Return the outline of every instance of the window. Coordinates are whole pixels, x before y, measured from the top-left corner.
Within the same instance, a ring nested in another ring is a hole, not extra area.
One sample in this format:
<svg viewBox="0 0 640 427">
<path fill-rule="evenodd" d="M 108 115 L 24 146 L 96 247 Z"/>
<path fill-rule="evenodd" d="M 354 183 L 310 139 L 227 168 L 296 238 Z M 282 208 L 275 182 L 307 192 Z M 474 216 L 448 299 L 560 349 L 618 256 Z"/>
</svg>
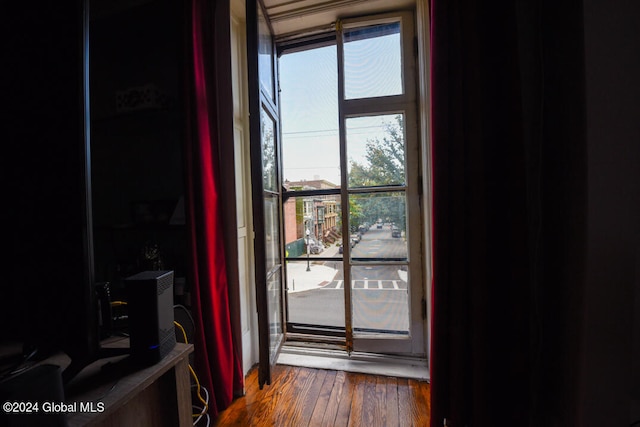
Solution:
<svg viewBox="0 0 640 427">
<path fill-rule="evenodd" d="M 279 46 L 280 115 L 282 135 L 282 171 L 285 203 L 301 203 L 303 208 L 300 216 L 287 209 L 283 219 L 286 250 L 287 328 L 288 333 L 343 340 L 348 350 L 425 355 L 422 312 L 421 221 L 419 194 L 416 89 L 414 84 L 413 17 L 408 12 L 338 22 L 337 31 L 306 39 L 304 43 L 289 40 Z M 325 248 L 312 251 L 311 242 Z"/>
</svg>

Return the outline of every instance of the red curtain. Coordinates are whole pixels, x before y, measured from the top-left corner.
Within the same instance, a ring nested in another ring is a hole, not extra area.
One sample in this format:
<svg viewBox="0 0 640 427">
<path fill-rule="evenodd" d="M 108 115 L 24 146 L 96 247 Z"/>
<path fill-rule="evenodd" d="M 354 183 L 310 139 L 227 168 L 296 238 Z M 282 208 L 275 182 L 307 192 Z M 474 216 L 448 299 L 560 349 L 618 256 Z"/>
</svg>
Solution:
<svg viewBox="0 0 640 427">
<path fill-rule="evenodd" d="M 584 291 L 587 201 L 586 134 L 583 10 L 581 0 L 505 2 L 477 2 L 469 0 L 432 0 L 431 64 L 433 191 L 433 260 L 434 268 L 431 360 L 432 426 L 442 426 L 446 417 L 449 426 L 549 426 L 582 425 L 579 414 L 581 367 L 581 335 L 584 329 L 582 296 Z"/>
<path fill-rule="evenodd" d="M 229 405 L 237 391 L 243 389 L 243 379 L 241 362 L 232 330 L 232 317 L 226 259 L 235 255 L 225 253 L 223 218 L 222 212 L 225 203 L 235 203 L 235 200 L 221 200 L 222 161 L 220 154 L 221 144 L 232 144 L 232 140 L 221 140 L 228 137 L 230 123 L 222 119 L 228 117 L 227 112 L 221 113 L 220 108 L 232 108 L 231 87 L 219 83 L 229 78 L 230 69 L 229 44 L 229 0 L 208 1 L 204 0 L 192 0 L 188 2 L 187 25 L 187 83 L 186 88 L 188 127 L 185 153 L 187 174 L 187 212 L 189 233 L 190 271 L 193 316 L 196 323 L 195 349 L 196 371 L 201 382 L 211 394 L 209 413 L 214 417 Z"/>
</svg>

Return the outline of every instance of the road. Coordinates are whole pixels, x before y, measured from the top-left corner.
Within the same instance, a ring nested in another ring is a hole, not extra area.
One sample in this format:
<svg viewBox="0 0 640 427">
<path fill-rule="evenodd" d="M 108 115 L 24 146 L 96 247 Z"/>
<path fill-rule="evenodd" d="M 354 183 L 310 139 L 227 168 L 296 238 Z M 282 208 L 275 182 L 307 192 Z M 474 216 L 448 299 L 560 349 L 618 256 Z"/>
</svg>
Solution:
<svg viewBox="0 0 640 427">
<path fill-rule="evenodd" d="M 408 296 L 405 283 L 404 289 L 372 288 L 366 288 L 354 289 L 352 293 L 353 311 L 353 322 L 354 328 L 393 331 L 408 331 Z M 322 288 L 289 294 L 289 317 L 291 322 L 317 325 L 336 326 L 344 326 L 344 297 L 343 288 L 336 282 Z"/>
<path fill-rule="evenodd" d="M 361 241 L 354 246 L 351 250 L 351 257 L 363 261 L 372 260 L 372 266 L 360 266 L 352 267 L 352 279 L 356 280 L 373 279 L 389 280 L 398 279 L 397 270 L 396 266 L 373 265 L 374 260 L 395 259 L 403 259 L 407 257 L 407 244 L 404 238 L 397 238 L 391 237 L 391 231 L 390 226 L 386 225 L 383 229 L 376 229 L 375 226 L 361 236 Z M 308 256 L 315 265 L 324 265 L 337 270 L 336 279 L 343 279 L 342 255 L 337 251 L 337 247 L 332 247 L 322 253 Z M 306 261 L 307 255 L 303 255 L 298 258 L 302 261 Z M 326 261 L 318 261 L 321 259 Z"/>
<path fill-rule="evenodd" d="M 356 244 L 352 249 L 352 258 L 407 258 L 407 246 L 404 238 L 395 238 L 391 236 L 391 231 L 390 226 L 384 226 L 383 229 L 372 228 L 362 235 L 360 243 Z"/>
<path fill-rule="evenodd" d="M 408 299 L 406 275 L 402 266 L 372 265 L 370 266 L 352 266 L 352 288 L 353 328 L 365 330 L 407 331 L 409 323 L 408 314 Z M 344 286 L 342 261 L 324 261 L 324 265 L 334 268 L 336 273 L 332 281 L 320 283 L 317 288 L 288 294 L 289 318 L 290 322 L 330 326 L 344 326 Z M 391 237 L 391 229 L 387 226 L 382 229 L 373 228 L 366 232 L 352 250 L 352 257 L 363 258 L 399 258 L 407 255 L 406 243 L 404 239 Z M 343 256 L 336 253 L 337 258 Z M 316 258 L 323 257 L 320 253 Z"/>
</svg>

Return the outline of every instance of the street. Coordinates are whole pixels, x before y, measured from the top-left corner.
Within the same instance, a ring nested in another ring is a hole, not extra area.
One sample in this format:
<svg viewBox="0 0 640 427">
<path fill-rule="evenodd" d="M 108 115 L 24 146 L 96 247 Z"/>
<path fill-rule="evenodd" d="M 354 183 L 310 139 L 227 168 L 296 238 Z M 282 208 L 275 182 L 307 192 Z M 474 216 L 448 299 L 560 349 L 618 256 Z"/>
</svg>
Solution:
<svg viewBox="0 0 640 427">
<path fill-rule="evenodd" d="M 407 333 L 409 324 L 408 309 L 407 275 L 403 265 L 380 265 L 373 262 L 371 266 L 352 266 L 352 289 L 353 325 L 355 330 L 384 331 L 396 333 Z M 312 261 L 309 271 L 299 267 L 306 266 L 301 259 L 301 263 L 290 261 L 288 274 L 290 282 L 288 296 L 289 322 L 325 326 L 334 326 L 343 327 L 345 322 L 344 301 L 344 286 L 342 261 Z M 362 235 L 361 241 L 352 248 L 352 257 L 381 259 L 406 257 L 407 250 L 404 238 L 393 238 L 389 226 L 379 230 L 374 227 Z M 333 257 L 333 254 L 324 253 L 311 258 Z M 302 281 L 306 281 L 306 286 L 300 291 Z M 335 256 L 342 257 L 336 250 Z"/>
</svg>

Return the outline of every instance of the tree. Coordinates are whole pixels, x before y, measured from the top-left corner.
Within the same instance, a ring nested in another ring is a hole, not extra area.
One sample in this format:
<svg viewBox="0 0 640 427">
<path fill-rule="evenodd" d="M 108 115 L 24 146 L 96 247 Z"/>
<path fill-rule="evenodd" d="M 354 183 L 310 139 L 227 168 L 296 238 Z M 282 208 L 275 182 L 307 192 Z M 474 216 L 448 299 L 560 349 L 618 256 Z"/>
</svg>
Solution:
<svg viewBox="0 0 640 427">
<path fill-rule="evenodd" d="M 358 203 L 354 198 L 350 198 L 349 203 L 349 214 L 351 225 L 351 231 L 354 232 L 357 230 L 357 226 L 353 224 L 359 224 L 364 222 L 364 214 L 362 205 Z"/>
<path fill-rule="evenodd" d="M 381 138 L 375 138 L 367 140 L 366 147 L 365 164 L 361 164 L 351 160 L 351 167 L 349 175 L 349 187 L 381 186 L 382 185 L 405 184 L 405 152 L 403 115 L 397 115 L 394 122 L 384 124 L 385 135 Z"/>
<path fill-rule="evenodd" d="M 365 148 L 365 162 L 350 161 L 349 182 L 350 188 L 380 186 L 404 185 L 406 180 L 405 167 L 405 155 L 404 124 L 402 115 L 396 115 L 393 122 L 384 123 L 385 134 L 380 138 L 374 138 L 367 140 Z M 365 194 L 354 195 L 350 204 L 350 217 L 353 224 L 363 221 L 374 222 L 380 218 L 384 221 L 396 223 L 400 228 L 405 228 L 406 216 L 405 211 L 404 192 L 389 192 L 385 193 Z"/>
<path fill-rule="evenodd" d="M 273 123 L 264 113 L 261 116 L 261 133 L 262 145 L 263 183 L 264 188 L 268 190 L 277 190 L 275 167 L 276 165 L 274 132 Z"/>
</svg>

